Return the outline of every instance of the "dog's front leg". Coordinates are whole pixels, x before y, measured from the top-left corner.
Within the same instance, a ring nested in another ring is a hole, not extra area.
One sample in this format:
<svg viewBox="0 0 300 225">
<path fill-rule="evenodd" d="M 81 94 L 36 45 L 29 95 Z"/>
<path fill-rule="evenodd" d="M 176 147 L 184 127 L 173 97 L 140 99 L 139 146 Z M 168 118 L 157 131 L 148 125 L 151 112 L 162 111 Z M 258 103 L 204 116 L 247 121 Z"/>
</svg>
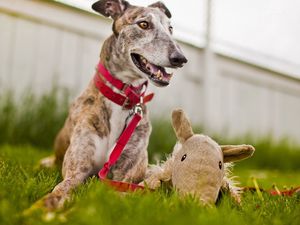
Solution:
<svg viewBox="0 0 300 225">
<path fill-rule="evenodd" d="M 98 169 L 97 164 L 94 160 L 96 152 L 96 148 L 99 144 L 100 138 L 93 127 L 81 124 L 75 128 L 74 132 L 71 138 L 71 142 L 69 147 L 67 150 L 64 158 L 62 171 L 63 175 L 63 181 L 58 184 L 53 190 L 53 191 L 44 198 L 44 205 L 48 210 L 52 210 L 60 208 L 64 205 L 65 201 L 69 199 L 71 192 L 74 188 L 80 184 L 94 172 Z"/>
<path fill-rule="evenodd" d="M 151 126 L 146 118 L 135 130 L 129 141 L 124 149 L 122 154 L 116 164 L 112 169 L 113 177 L 114 180 L 120 180 L 128 182 L 138 183 L 144 179 L 146 171 L 148 164 L 148 155 L 147 150 L 148 142 L 151 130 Z"/>
</svg>

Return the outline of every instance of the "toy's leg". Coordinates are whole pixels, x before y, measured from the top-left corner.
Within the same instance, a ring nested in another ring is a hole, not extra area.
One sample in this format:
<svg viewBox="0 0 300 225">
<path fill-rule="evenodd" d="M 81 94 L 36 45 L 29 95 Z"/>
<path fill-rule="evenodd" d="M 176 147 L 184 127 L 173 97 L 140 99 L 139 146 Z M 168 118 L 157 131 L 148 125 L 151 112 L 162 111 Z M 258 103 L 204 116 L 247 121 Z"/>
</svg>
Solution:
<svg viewBox="0 0 300 225">
<path fill-rule="evenodd" d="M 147 170 L 146 177 L 144 181 L 142 183 L 151 189 L 156 189 L 160 187 L 163 181 L 164 182 L 169 182 L 171 181 L 173 166 L 174 159 L 173 157 L 169 157 L 163 164 L 159 165 L 151 165 Z"/>
<path fill-rule="evenodd" d="M 225 177 L 227 178 L 224 178 L 221 189 L 222 192 L 228 193 L 235 202 L 239 204 L 241 203 L 241 196 L 242 190 L 241 188 L 236 186 L 235 182 L 229 178 Z"/>
</svg>

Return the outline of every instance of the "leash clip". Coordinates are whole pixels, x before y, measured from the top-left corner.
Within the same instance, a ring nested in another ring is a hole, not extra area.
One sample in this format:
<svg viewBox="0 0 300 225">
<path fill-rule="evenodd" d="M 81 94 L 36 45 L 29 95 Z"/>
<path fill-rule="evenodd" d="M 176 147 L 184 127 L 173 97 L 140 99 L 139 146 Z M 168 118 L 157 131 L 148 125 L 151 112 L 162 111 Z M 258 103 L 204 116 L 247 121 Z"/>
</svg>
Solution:
<svg viewBox="0 0 300 225">
<path fill-rule="evenodd" d="M 138 115 L 143 116 L 143 111 L 142 106 L 140 103 L 134 106 L 134 114 L 140 114 Z"/>
<path fill-rule="evenodd" d="M 142 109 L 143 102 L 143 98 L 141 95 L 140 100 L 140 102 L 139 103 L 135 105 L 133 110 L 134 114 L 139 114 L 142 118 L 143 114 L 143 107 Z"/>
<path fill-rule="evenodd" d="M 139 114 L 142 118 L 143 114 L 143 107 L 142 107 L 144 103 L 144 97 L 142 96 L 140 96 L 140 102 L 134 106 L 134 113 L 137 114 Z"/>
</svg>

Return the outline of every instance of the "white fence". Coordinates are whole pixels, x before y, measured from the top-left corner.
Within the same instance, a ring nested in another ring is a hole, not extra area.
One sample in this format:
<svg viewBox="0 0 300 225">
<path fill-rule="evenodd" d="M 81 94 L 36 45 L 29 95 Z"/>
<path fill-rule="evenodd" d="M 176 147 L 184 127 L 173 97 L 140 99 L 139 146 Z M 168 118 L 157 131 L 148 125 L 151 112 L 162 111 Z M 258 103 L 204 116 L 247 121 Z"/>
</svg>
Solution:
<svg viewBox="0 0 300 225">
<path fill-rule="evenodd" d="M 194 123 L 203 124 L 207 127 L 207 133 L 219 133 L 228 136 L 241 136 L 245 134 L 251 134 L 257 137 L 271 135 L 276 139 L 288 137 L 300 144 L 300 80 L 221 55 L 215 54 L 210 62 L 213 68 L 209 76 L 204 76 L 204 65 L 205 55 L 203 50 L 184 43 L 180 43 L 189 61 L 185 67 L 177 72 L 169 87 L 161 89 L 151 87 L 156 93 L 154 101 L 149 105 L 152 116 L 169 118 L 172 108 L 181 107 L 185 109 Z M 50 89 L 53 83 L 70 88 L 76 96 L 82 91 L 93 75 L 95 66 L 98 61 L 100 48 L 103 41 L 111 32 L 110 21 L 98 16 L 51 2 L 23 0 L 0 0 L 0 89 L 12 88 L 20 93 L 29 87 L 38 94 L 42 93 Z"/>
</svg>

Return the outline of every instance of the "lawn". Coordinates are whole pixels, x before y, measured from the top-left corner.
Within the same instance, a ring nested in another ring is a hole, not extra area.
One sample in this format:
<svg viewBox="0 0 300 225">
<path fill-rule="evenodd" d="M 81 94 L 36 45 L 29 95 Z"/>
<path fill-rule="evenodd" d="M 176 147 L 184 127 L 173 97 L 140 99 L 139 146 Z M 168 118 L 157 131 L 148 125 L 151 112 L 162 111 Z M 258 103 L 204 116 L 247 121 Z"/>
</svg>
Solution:
<svg viewBox="0 0 300 225">
<path fill-rule="evenodd" d="M 245 224 L 300 224 L 300 196 L 287 197 L 277 196 L 271 196 L 265 192 L 261 198 L 257 193 L 244 192 L 242 204 L 238 205 L 226 196 L 215 207 L 202 207 L 193 198 L 180 199 L 175 192 L 163 190 L 149 193 L 139 193 L 121 194 L 109 189 L 94 177 L 89 180 L 74 191 L 72 200 L 68 203 L 62 211 L 51 213 L 37 211 L 30 215 L 24 213 L 33 203 L 52 190 L 61 179 L 60 170 L 38 169 L 38 160 L 50 154 L 55 135 L 63 124 L 68 111 L 68 106 L 70 99 L 66 90 L 54 88 L 50 92 L 38 97 L 28 92 L 24 93 L 22 98 L 15 98 L 12 92 L 0 95 L 0 225 L 15 225 L 64 224 L 113 225 L 172 224 L 220 224 L 224 225 Z M 275 184 L 279 189 L 300 186 L 300 146 L 294 145 L 287 140 L 274 142 L 271 137 L 263 137 L 259 140 L 248 137 L 244 137 L 229 140 L 225 137 L 215 136 L 213 138 L 222 144 L 238 144 L 245 143 L 254 145 L 256 149 L 254 156 L 236 165 L 233 175 L 238 175 L 242 186 L 254 186 L 253 181 L 257 182 L 259 186 L 269 190 Z M 169 119 L 152 121 L 153 127 L 149 148 L 149 158 L 152 163 L 157 159 L 164 159 L 166 154 L 170 153 L 176 140 Z M 196 126 L 194 130 L 201 131 Z"/>
<path fill-rule="evenodd" d="M 244 193 L 241 206 L 225 196 L 216 207 L 202 207 L 193 198 L 181 199 L 175 193 L 164 190 L 148 193 L 139 193 L 121 194 L 109 189 L 94 177 L 74 191 L 73 199 L 62 211 L 54 213 L 45 213 L 38 211 L 28 217 L 23 213 L 31 204 L 50 191 L 61 178 L 58 170 L 40 169 L 36 165 L 39 159 L 49 154 L 49 151 L 27 146 L 21 146 L 1 145 L 0 150 L 0 224 L 6 225 L 13 224 L 73 224 L 98 224 L 120 224 L 124 225 L 145 224 L 233 224 L 300 224 L 300 196 L 289 197 L 273 196 L 263 193 L 263 199 L 258 197 L 257 193 Z M 268 189 L 275 183 L 279 188 L 295 186 L 300 184 L 300 175 L 299 171 L 258 170 L 254 168 L 239 166 L 234 171 L 234 175 L 240 175 L 241 185 L 253 185 L 251 177 L 254 177 L 261 186 Z"/>
</svg>

